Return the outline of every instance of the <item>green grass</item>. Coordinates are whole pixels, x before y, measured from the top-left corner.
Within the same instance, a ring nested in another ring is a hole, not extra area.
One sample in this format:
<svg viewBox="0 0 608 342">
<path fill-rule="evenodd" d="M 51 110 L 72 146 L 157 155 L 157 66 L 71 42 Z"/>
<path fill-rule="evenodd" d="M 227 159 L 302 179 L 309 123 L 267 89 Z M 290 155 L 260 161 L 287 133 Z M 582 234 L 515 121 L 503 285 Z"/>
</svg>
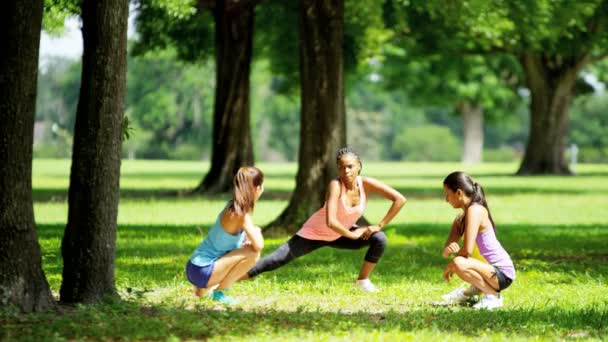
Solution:
<svg viewBox="0 0 608 342">
<path fill-rule="evenodd" d="M 209 228 L 227 198 L 176 198 L 167 195 L 166 191 L 193 188 L 199 181 L 209 164 L 192 162 L 125 161 L 122 170 L 116 262 L 116 284 L 122 297 L 122 301 L 86 307 L 62 308 L 60 312 L 24 315 L 4 311 L 0 317 L 0 338 L 28 340 L 152 340 L 194 339 L 231 340 L 451 340 L 606 339 L 608 331 L 608 165 L 578 165 L 576 177 L 512 177 L 516 164 L 493 164 L 471 167 L 446 163 L 365 163 L 365 174 L 379 178 L 401 190 L 408 200 L 405 208 L 386 229 L 390 244 L 372 279 L 383 292 L 370 295 L 354 292 L 351 283 L 357 273 L 365 251 L 321 249 L 278 270 L 235 285 L 230 292 L 243 303 L 228 310 L 207 300 L 195 299 L 183 274 L 183 267 L 189 256 Z M 441 247 L 456 212 L 443 201 L 440 184 L 445 174 L 458 169 L 470 171 L 485 187 L 501 241 L 514 259 L 519 276 L 504 294 L 505 308 L 492 312 L 479 312 L 466 307 L 440 308 L 432 306 L 432 302 L 458 285 L 459 280 L 449 284 L 441 281 L 441 272 L 447 260 L 440 257 Z M 54 294 L 58 292 L 61 280 L 60 242 L 67 215 L 65 196 L 69 182 L 69 161 L 35 160 L 33 179 L 36 217 L 45 271 Z M 267 177 L 265 194 L 256 209 L 254 220 L 262 225 L 273 219 L 284 207 L 294 183 L 296 164 L 260 164 Z M 385 200 L 371 199 L 365 216 L 372 221 L 380 219 L 389 205 Z M 286 239 L 282 237 L 267 239 L 264 253 L 270 253 Z"/>
</svg>

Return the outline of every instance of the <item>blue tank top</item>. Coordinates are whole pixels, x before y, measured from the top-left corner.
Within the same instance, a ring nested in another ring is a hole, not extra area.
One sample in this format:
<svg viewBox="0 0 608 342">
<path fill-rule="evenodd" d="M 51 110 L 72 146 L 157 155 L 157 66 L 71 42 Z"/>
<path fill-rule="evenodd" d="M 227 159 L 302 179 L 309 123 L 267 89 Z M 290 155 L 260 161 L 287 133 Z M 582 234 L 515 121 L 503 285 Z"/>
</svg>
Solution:
<svg viewBox="0 0 608 342">
<path fill-rule="evenodd" d="M 231 251 L 241 247 L 245 237 L 245 233 L 242 229 L 238 234 L 233 235 L 226 232 L 221 224 L 221 216 L 228 206 L 232 204 L 230 200 L 219 214 L 215 223 L 211 228 L 207 236 L 195 250 L 190 259 L 193 264 L 201 267 L 209 265 Z"/>
</svg>

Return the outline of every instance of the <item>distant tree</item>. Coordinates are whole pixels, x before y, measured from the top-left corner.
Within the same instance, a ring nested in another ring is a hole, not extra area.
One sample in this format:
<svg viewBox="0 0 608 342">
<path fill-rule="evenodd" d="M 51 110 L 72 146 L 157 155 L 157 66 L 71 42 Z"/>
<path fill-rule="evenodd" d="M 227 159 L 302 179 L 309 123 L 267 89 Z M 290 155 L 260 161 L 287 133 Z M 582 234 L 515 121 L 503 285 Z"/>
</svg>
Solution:
<svg viewBox="0 0 608 342">
<path fill-rule="evenodd" d="M 213 140 L 210 170 L 193 192 L 208 193 L 226 192 L 231 188 L 233 176 L 241 165 L 252 165 L 254 161 L 250 122 L 249 80 L 253 46 L 254 10 L 259 1 L 251 0 L 240 1 L 234 0 L 199 0 L 194 8 L 187 4 L 168 0 L 156 2 L 138 1 L 139 15 L 137 21 L 140 29 L 141 39 L 136 47 L 136 53 L 172 46 L 176 48 L 179 58 L 190 61 L 199 61 L 208 57 L 211 51 L 215 51 L 216 81 L 213 127 Z"/>
<path fill-rule="evenodd" d="M 343 50 L 344 6 L 343 0 L 332 0 L 322 3 L 312 0 L 300 0 L 300 18 L 301 106 L 300 143 L 296 187 L 286 208 L 270 226 L 278 226 L 290 232 L 297 230 L 310 214 L 319 209 L 324 201 L 326 186 L 336 174 L 334 157 L 337 150 L 346 143 L 346 134 L 344 106 Z"/>
<path fill-rule="evenodd" d="M 386 3 L 393 9 L 389 18 L 395 25 L 397 34 L 414 37 L 417 43 L 425 46 L 429 51 L 436 50 L 451 53 L 486 55 L 499 52 L 509 54 L 517 58 L 524 72 L 526 85 L 530 92 L 530 132 L 525 154 L 517 174 L 570 174 L 564 155 L 570 106 L 575 92 L 578 75 L 584 67 L 608 56 L 608 0 L 593 0 L 581 2 L 564 0 L 495 1 L 447 2 L 438 0 L 428 1 L 410 1 L 406 3 L 390 0 Z"/>
<path fill-rule="evenodd" d="M 43 2 L 39 0 L 24 0 L 20 1 L 4 1 L 0 6 L 0 95 L 0 166 L 0 307 L 14 306 L 25 312 L 43 311 L 53 307 L 53 299 L 42 266 L 41 252 L 34 220 L 32 193 L 32 151 L 40 36 L 43 10 Z"/>
<path fill-rule="evenodd" d="M 383 83 L 390 89 L 405 89 L 411 96 L 413 103 L 422 106 L 444 106 L 450 108 L 460 116 L 462 124 L 463 142 L 461 159 L 465 163 L 473 164 L 481 162 L 484 142 L 484 122 L 487 118 L 492 121 L 499 121 L 512 114 L 513 108 L 522 101 L 517 92 L 517 88 L 522 82 L 517 61 L 507 55 L 495 56 L 459 56 L 434 53 L 430 54 L 417 50 L 412 42 L 405 43 L 397 36 L 392 46 L 385 51 L 386 60 L 381 71 L 387 80 Z M 409 48 L 402 48 L 409 43 Z"/>
<path fill-rule="evenodd" d="M 293 37 L 294 30 L 282 30 L 283 34 L 280 38 L 275 37 L 270 43 L 269 51 L 284 51 L 285 54 L 274 52 L 271 58 L 271 69 L 278 71 L 286 91 L 293 89 L 293 81 L 299 79 L 301 108 L 300 134 L 296 186 L 287 207 L 276 220 L 269 224 L 270 227 L 279 227 L 292 233 L 315 211 L 323 205 L 328 184 L 336 175 L 335 152 L 346 143 L 345 72 L 355 69 L 361 61 L 380 45 L 374 30 L 382 26 L 381 19 L 381 8 L 375 3 L 356 1 L 332 0 L 325 1 L 301 0 L 298 9 L 299 37 Z M 293 13 L 294 2 L 282 2 L 282 9 L 278 13 Z M 297 41 L 299 56 L 294 57 L 294 52 L 284 50 L 295 45 L 288 40 Z M 299 62 L 299 72 L 296 77 L 295 71 Z M 296 21 L 293 17 L 285 16 L 292 22 Z"/>
<path fill-rule="evenodd" d="M 210 63 L 187 63 L 177 60 L 173 51 L 164 51 L 160 52 L 150 52 L 143 56 L 129 58 L 127 85 L 127 112 L 134 125 L 133 137 L 124 142 L 130 153 L 142 158 L 172 158 L 178 148 L 182 145 L 197 147 L 196 156 L 200 159 L 211 146 L 211 138 L 208 133 L 211 129 L 213 103 L 214 79 L 200 77 L 206 73 L 212 74 Z"/>
<path fill-rule="evenodd" d="M 95 303 L 107 296 L 115 296 L 114 267 L 122 136 L 126 85 L 128 0 L 83 0 L 81 8 L 83 41 L 82 78 L 76 118 L 68 203 L 69 207 L 68 220 L 61 247 L 64 264 L 60 292 L 60 301 L 68 303 Z"/>
</svg>

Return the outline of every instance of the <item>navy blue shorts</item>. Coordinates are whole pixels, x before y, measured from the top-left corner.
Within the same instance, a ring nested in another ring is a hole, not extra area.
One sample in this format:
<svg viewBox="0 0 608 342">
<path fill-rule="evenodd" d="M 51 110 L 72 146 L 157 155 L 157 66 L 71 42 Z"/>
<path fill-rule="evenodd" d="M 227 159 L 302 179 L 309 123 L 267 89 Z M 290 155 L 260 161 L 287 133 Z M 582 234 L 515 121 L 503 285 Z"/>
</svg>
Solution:
<svg viewBox="0 0 608 342">
<path fill-rule="evenodd" d="M 492 277 L 497 277 L 499 285 L 499 289 L 496 291 L 499 292 L 507 288 L 511 285 L 512 281 L 512 279 L 506 276 L 498 266 L 493 265 L 495 269 L 495 272 L 493 272 Z"/>
<path fill-rule="evenodd" d="M 188 279 L 191 283 L 199 288 L 206 288 L 208 284 L 210 278 L 213 272 L 215 263 L 212 263 L 206 266 L 199 266 L 195 265 L 189 260 L 186 266 L 186 274 Z"/>
</svg>

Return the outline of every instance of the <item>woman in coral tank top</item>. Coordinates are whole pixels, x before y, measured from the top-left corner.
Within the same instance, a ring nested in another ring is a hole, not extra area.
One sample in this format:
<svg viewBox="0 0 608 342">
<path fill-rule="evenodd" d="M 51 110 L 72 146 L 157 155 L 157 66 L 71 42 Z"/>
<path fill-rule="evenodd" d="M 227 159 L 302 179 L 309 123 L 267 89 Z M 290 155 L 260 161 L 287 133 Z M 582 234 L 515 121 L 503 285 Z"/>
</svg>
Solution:
<svg viewBox="0 0 608 342">
<path fill-rule="evenodd" d="M 351 148 L 343 148 L 338 151 L 336 159 L 339 177 L 329 183 L 325 205 L 311 216 L 297 233 L 275 251 L 258 262 L 247 274 L 244 278 L 249 278 L 280 267 L 297 258 L 325 246 L 346 249 L 360 249 L 364 247 L 368 247 L 364 262 L 355 285 L 360 289 L 367 292 L 377 292 L 378 290 L 368 278 L 384 252 L 387 238 L 382 229 L 389 223 L 405 204 L 406 200 L 399 192 L 387 185 L 375 179 L 359 175 L 362 165 L 359 157 Z M 378 193 L 387 199 L 392 201 L 392 205 L 382 220 L 378 224 L 362 227 L 357 227 L 355 222 L 363 215 L 367 202 L 367 193 Z"/>
</svg>

